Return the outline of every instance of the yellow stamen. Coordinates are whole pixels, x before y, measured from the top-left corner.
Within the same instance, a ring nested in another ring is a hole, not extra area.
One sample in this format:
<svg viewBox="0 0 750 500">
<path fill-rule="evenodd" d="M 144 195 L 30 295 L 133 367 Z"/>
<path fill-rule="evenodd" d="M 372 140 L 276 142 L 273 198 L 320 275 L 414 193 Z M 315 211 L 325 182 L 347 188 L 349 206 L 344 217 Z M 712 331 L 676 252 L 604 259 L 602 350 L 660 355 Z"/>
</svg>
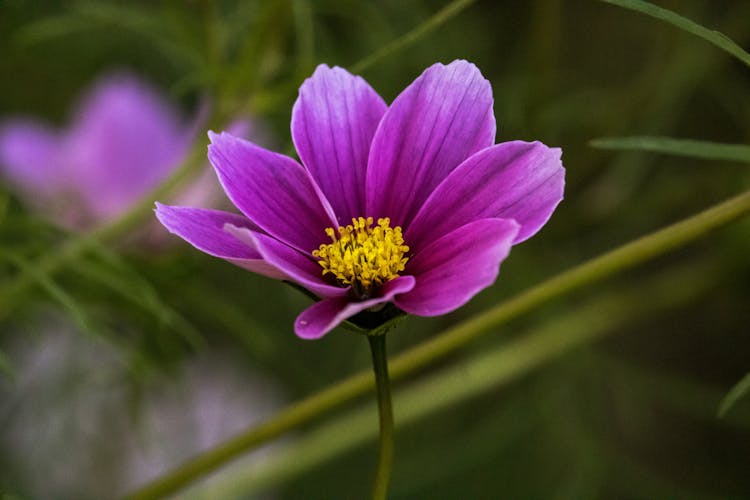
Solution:
<svg viewBox="0 0 750 500">
<path fill-rule="evenodd" d="M 367 290 L 384 283 L 397 277 L 399 272 L 403 271 L 408 258 L 403 255 L 410 249 L 404 243 L 401 226 L 390 228 L 390 218 L 378 218 L 377 226 L 372 227 L 373 217 L 352 219 L 352 224 L 338 228 L 338 236 L 332 227 L 325 230 L 333 243 L 323 244 L 312 252 L 323 269 L 323 275 L 331 273 L 343 284 Z"/>
</svg>

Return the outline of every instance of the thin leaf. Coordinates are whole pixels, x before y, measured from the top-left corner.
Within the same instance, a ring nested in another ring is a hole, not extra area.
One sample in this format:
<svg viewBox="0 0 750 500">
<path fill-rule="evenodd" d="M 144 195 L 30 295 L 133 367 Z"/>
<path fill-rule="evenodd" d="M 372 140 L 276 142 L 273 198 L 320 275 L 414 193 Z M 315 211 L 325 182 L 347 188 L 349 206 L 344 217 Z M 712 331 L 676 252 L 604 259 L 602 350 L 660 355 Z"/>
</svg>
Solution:
<svg viewBox="0 0 750 500">
<path fill-rule="evenodd" d="M 92 240 L 89 247 L 103 262 L 109 269 L 102 265 L 94 265 L 87 263 L 78 267 L 79 271 L 99 281 L 121 295 L 126 299 L 142 307 L 153 314 L 161 323 L 174 329 L 179 333 L 195 348 L 204 346 L 204 340 L 198 329 L 176 310 L 163 301 L 157 290 L 149 280 L 129 264 L 119 255 L 96 240 Z"/>
<path fill-rule="evenodd" d="M 750 146 L 739 144 L 727 144 L 687 139 L 676 139 L 667 137 L 645 136 L 598 138 L 589 142 L 590 146 L 601 149 L 619 150 L 642 151 L 710 160 L 720 160 L 744 162 L 750 163 Z"/>
<path fill-rule="evenodd" d="M 131 32 L 141 38 L 150 40 L 152 44 L 166 56 L 165 61 L 181 60 L 194 67 L 200 67 L 202 61 L 195 51 L 190 50 L 182 40 L 175 40 L 170 26 L 165 26 L 158 13 L 152 9 L 138 8 L 132 5 L 120 6 L 98 2 L 83 2 L 75 5 L 70 14 L 48 17 L 20 28 L 14 35 L 14 41 L 23 46 L 27 46 L 54 41 L 61 37 L 87 33 L 96 30 L 106 30 L 119 29 Z"/>
<path fill-rule="evenodd" d="M 600 0 L 600 1 L 638 12 L 666 22 L 697 36 L 711 43 L 717 47 L 731 54 L 748 66 L 750 66 L 750 54 L 724 34 L 718 31 L 706 28 L 674 12 L 642 0 Z"/>
<path fill-rule="evenodd" d="M 204 62 L 200 55 L 200 45 L 187 43 L 192 39 L 188 36 L 179 37 L 179 26 L 175 23 L 165 23 L 162 13 L 149 7 L 137 7 L 130 3 L 120 6 L 114 4 L 99 2 L 84 2 L 77 5 L 76 9 L 81 16 L 89 22 L 90 26 L 95 26 L 99 29 L 121 29 L 132 33 L 143 39 L 147 39 L 166 56 L 166 61 L 181 60 L 193 67 L 200 68 Z"/>
<path fill-rule="evenodd" d="M 29 24 L 19 29 L 13 36 L 12 41 L 21 46 L 29 46 L 50 41 L 62 37 L 80 33 L 91 29 L 91 22 L 81 16 L 72 14 L 67 14 L 58 16 L 50 17 Z"/>
<path fill-rule="evenodd" d="M 718 417 L 723 418 L 727 413 L 739 400 L 750 392 L 750 373 L 748 373 L 734 386 L 730 390 L 720 403 L 718 410 Z"/>
<path fill-rule="evenodd" d="M 53 280 L 50 275 L 39 271 L 33 264 L 21 256 L 10 252 L 5 251 L 1 254 L 20 269 L 22 273 L 38 284 L 54 299 L 68 311 L 72 319 L 80 326 L 82 330 L 89 334 L 93 333 L 90 322 L 84 310 L 70 294 L 68 293 Z"/>
<path fill-rule="evenodd" d="M 180 335 L 194 348 L 202 347 L 205 343 L 198 329 L 194 326 L 178 312 L 162 301 L 155 289 L 151 284 L 130 267 L 125 267 L 126 272 L 108 269 L 104 266 L 89 262 L 83 262 L 79 265 L 74 266 L 75 270 L 90 281 L 94 281 L 110 289 L 124 299 L 141 307 L 153 315 L 158 322 L 171 328 Z M 123 274 L 128 275 L 125 280 Z"/>
<path fill-rule="evenodd" d="M 351 71 L 355 73 L 360 73 L 381 60 L 393 55 L 396 52 L 414 43 L 427 34 L 442 25 L 468 7 L 476 0 L 455 0 L 444 7 L 424 22 L 420 24 L 405 34 L 392 41 L 364 59 L 351 66 Z"/>
</svg>

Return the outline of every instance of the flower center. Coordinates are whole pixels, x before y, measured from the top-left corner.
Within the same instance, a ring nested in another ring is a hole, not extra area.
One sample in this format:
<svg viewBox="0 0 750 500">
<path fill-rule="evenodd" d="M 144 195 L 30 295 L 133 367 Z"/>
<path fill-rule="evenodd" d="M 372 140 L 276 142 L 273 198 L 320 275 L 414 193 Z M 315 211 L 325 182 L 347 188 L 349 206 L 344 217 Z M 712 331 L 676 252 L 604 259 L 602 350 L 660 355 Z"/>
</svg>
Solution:
<svg viewBox="0 0 750 500">
<path fill-rule="evenodd" d="M 323 275 L 332 274 L 343 284 L 350 285 L 364 296 L 373 288 L 397 277 L 399 272 L 403 271 L 408 258 L 403 255 L 410 249 L 404 243 L 401 226 L 390 228 L 390 218 L 378 218 L 377 226 L 373 227 L 373 217 L 352 219 L 352 224 L 344 227 L 339 227 L 337 231 L 329 227 L 325 231 L 333 243 L 323 244 L 312 252 L 323 269 Z"/>
</svg>

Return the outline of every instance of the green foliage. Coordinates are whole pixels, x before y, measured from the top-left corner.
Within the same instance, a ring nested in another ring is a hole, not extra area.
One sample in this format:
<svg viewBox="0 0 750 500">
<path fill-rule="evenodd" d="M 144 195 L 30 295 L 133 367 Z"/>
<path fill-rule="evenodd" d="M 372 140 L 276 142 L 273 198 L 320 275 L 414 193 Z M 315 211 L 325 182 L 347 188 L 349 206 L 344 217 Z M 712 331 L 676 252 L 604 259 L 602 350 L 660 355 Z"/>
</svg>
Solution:
<svg viewBox="0 0 750 500">
<path fill-rule="evenodd" d="M 750 373 L 748 373 L 734 386 L 732 388 L 722 400 L 718 409 L 718 417 L 724 417 L 739 400 L 747 395 L 750 390 Z"/>
<path fill-rule="evenodd" d="M 674 12 L 642 0 L 599 0 L 601 1 L 615 5 L 641 13 L 669 23 L 680 29 L 704 39 L 719 48 L 734 56 L 750 67 L 750 55 L 743 49 L 728 37 L 719 31 L 708 29 L 693 21 Z"/>
<path fill-rule="evenodd" d="M 661 137 L 624 137 L 622 138 L 603 138 L 592 140 L 590 144 L 594 148 L 617 150 L 628 150 L 641 151 L 712 160 L 725 161 L 750 162 L 750 146 L 738 144 L 722 144 L 704 141 L 685 140 Z"/>
</svg>

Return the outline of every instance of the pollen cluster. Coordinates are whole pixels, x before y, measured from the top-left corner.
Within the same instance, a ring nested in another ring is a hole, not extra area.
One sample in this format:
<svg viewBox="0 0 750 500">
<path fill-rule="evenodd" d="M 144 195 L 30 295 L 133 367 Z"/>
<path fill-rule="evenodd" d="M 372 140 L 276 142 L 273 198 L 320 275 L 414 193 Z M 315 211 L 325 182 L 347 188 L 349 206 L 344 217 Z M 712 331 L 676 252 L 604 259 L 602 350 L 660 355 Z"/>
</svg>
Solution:
<svg viewBox="0 0 750 500">
<path fill-rule="evenodd" d="M 408 258 L 403 256 L 410 248 L 404 244 L 401 227 L 390 228 L 390 218 L 378 218 L 377 226 L 373 227 L 373 217 L 352 219 L 352 224 L 340 228 L 336 231 L 329 227 L 325 231 L 333 243 L 323 244 L 312 252 L 323 269 L 323 275 L 332 274 L 343 284 L 369 289 L 382 284 L 397 277 L 399 272 L 403 271 Z"/>
</svg>

